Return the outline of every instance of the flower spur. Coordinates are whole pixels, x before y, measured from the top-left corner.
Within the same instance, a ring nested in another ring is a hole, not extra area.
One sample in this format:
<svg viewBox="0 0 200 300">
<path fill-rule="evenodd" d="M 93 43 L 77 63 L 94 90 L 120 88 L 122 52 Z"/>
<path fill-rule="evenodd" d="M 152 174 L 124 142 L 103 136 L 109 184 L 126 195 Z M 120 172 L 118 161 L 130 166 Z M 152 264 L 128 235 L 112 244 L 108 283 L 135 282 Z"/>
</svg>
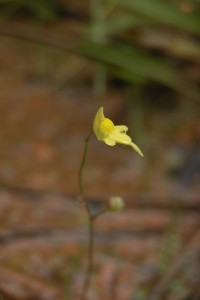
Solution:
<svg viewBox="0 0 200 300">
<path fill-rule="evenodd" d="M 104 141 L 107 145 L 111 146 L 115 146 L 117 143 L 120 144 L 131 146 L 139 155 L 143 157 L 143 154 L 137 145 L 133 143 L 131 138 L 126 134 L 128 127 L 124 125 L 114 125 L 114 124 L 108 117 L 107 119 L 104 115 L 103 108 L 102 106 L 97 112 L 94 118 L 93 125 L 93 129 L 96 136 L 99 141 Z"/>
</svg>

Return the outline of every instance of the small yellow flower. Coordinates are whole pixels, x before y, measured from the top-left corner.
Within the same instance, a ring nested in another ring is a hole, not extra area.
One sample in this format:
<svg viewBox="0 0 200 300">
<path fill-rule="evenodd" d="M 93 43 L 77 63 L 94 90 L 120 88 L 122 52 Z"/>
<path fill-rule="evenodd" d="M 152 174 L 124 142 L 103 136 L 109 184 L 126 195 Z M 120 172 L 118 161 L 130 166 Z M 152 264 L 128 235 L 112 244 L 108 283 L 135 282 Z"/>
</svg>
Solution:
<svg viewBox="0 0 200 300">
<path fill-rule="evenodd" d="M 104 117 L 103 108 L 102 106 L 97 112 L 94 119 L 93 124 L 93 129 L 96 136 L 98 140 L 105 142 L 107 145 L 112 146 L 116 145 L 116 143 L 127 145 L 132 147 L 137 153 L 143 157 L 143 154 L 137 145 L 133 143 L 131 139 L 126 133 L 128 129 L 128 127 L 124 125 L 114 125 L 114 123 L 109 119 Z"/>
</svg>

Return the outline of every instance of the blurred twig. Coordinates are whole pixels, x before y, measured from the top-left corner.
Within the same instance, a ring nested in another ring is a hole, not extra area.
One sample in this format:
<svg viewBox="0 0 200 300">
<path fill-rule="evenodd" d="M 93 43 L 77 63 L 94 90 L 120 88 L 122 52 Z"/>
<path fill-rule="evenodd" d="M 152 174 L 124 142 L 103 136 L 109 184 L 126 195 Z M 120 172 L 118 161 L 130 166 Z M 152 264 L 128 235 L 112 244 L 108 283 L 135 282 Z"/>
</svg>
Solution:
<svg viewBox="0 0 200 300">
<path fill-rule="evenodd" d="M 15 38 L 29 42 L 51 47 L 59 50 L 64 51 L 72 52 L 76 54 L 78 54 L 78 53 L 73 46 L 73 42 L 68 40 L 68 42 L 66 45 L 66 40 L 64 41 L 59 38 L 56 36 L 50 36 L 46 33 L 38 35 L 38 33 L 30 32 L 32 31 L 23 28 L 19 26 L 11 26 L 7 24 L 2 24 L 1 22 L 0 27 L 0 35 Z"/>
</svg>

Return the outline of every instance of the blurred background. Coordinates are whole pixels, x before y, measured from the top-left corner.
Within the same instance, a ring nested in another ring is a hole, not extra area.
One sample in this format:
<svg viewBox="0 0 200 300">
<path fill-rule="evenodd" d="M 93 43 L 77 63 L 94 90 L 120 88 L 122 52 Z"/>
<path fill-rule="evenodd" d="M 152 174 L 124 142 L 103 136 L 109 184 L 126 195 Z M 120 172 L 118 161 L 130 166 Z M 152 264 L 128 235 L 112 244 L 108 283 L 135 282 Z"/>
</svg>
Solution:
<svg viewBox="0 0 200 300">
<path fill-rule="evenodd" d="M 200 294 L 200 113 L 199 104 L 200 44 L 200 0 L 89 0 L 85 1 L 71 0 L 0 0 L 0 188 L 0 288 L 3 299 L 78 299 L 83 280 L 86 261 L 86 217 L 83 209 L 77 201 L 78 189 L 77 178 L 85 138 L 91 130 L 94 116 L 99 107 L 103 105 L 105 115 L 118 124 L 126 124 L 129 128 L 128 133 L 144 153 L 144 160 L 128 147 L 119 146 L 109 147 L 97 141 L 95 137 L 91 138 L 84 177 L 85 191 L 93 208 L 98 209 L 112 196 L 122 196 L 127 205 L 123 212 L 115 214 L 107 213 L 96 221 L 96 252 L 95 271 L 89 299 L 143 300 L 200 300 Z"/>
</svg>

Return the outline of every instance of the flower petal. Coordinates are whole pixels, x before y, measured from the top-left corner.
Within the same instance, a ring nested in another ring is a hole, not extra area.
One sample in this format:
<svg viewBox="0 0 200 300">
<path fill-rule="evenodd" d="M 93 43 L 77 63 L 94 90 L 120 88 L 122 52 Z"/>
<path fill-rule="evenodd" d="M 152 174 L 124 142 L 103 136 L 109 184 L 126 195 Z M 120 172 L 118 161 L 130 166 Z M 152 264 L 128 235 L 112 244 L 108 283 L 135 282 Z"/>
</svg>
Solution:
<svg viewBox="0 0 200 300">
<path fill-rule="evenodd" d="M 110 136 L 106 138 L 105 137 L 104 141 L 107 145 L 111 146 L 115 146 L 116 144 L 116 140 L 114 139 Z"/>
<path fill-rule="evenodd" d="M 93 125 L 93 129 L 95 133 L 95 134 L 99 140 L 101 139 L 100 132 L 100 126 L 102 122 L 105 118 L 103 111 L 103 107 L 101 107 L 97 112 L 94 118 Z"/>
<path fill-rule="evenodd" d="M 124 133 L 120 133 L 115 127 L 115 129 L 112 133 L 112 138 L 114 138 L 115 139 L 117 143 L 125 144 L 126 145 L 130 145 L 132 141 L 130 137 L 126 134 Z"/>
<path fill-rule="evenodd" d="M 115 127 L 118 131 L 122 133 L 126 133 L 128 129 L 128 127 L 124 125 L 116 125 Z"/>
<path fill-rule="evenodd" d="M 144 157 L 143 153 L 141 151 L 137 145 L 131 142 L 130 146 L 141 156 Z"/>
</svg>

